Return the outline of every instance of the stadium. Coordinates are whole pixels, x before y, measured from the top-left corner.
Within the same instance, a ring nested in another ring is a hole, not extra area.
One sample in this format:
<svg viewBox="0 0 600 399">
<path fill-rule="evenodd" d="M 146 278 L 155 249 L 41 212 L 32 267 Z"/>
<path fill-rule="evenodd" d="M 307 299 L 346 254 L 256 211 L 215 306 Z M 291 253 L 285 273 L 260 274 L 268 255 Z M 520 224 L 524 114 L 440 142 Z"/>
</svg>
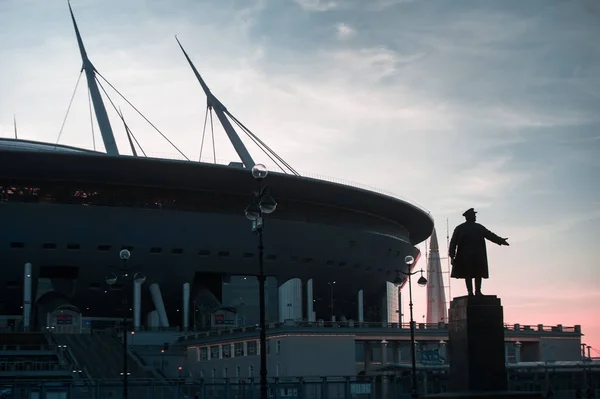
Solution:
<svg viewBox="0 0 600 399">
<path fill-rule="evenodd" d="M 250 171 L 255 163 L 230 122 L 237 123 L 255 142 L 262 145 L 270 159 L 278 159 L 291 173 L 270 172 L 265 180 L 278 204 L 276 212 L 265 218 L 264 239 L 269 321 L 287 318 L 312 320 L 333 318 L 382 321 L 399 306 L 386 300 L 388 282 L 398 279 L 398 270 L 406 271 L 405 255 L 420 256 L 416 245 L 430 237 L 434 221 L 426 211 L 404 200 L 353 186 L 301 176 L 234 117 L 210 91 L 185 51 L 181 48 L 208 100 L 207 110 L 216 114 L 242 162 L 224 165 L 138 156 L 129 129 L 125 126 L 134 156 L 120 155 L 98 86 L 97 72 L 88 57 L 74 18 L 74 25 L 96 119 L 107 153 L 61 145 L 9 138 L 0 140 L 0 211 L 4 227 L 0 233 L 0 261 L 2 265 L 0 315 L 23 316 L 23 328 L 46 328 L 52 314 L 66 311 L 89 318 L 117 318 L 121 316 L 123 283 L 119 253 L 124 248 L 131 252 L 127 270 L 143 273 L 147 277 L 135 304 L 143 316 L 159 310 L 161 327 L 184 324 L 192 312 L 194 323 L 202 324 L 215 311 L 225 307 L 235 314 L 245 313 L 236 319 L 245 324 L 254 323 L 258 314 L 256 278 L 248 278 L 258 274 L 257 239 L 243 213 L 257 185 Z M 116 284 L 107 285 L 105 276 L 120 275 Z"/>
</svg>

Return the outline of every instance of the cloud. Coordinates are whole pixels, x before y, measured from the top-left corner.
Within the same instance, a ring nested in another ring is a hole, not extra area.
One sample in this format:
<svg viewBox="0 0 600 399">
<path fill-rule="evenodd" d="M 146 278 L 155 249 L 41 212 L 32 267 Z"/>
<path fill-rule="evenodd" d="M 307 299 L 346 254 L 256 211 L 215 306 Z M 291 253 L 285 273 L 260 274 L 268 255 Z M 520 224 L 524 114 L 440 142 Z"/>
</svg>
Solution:
<svg viewBox="0 0 600 399">
<path fill-rule="evenodd" d="M 157 1 L 101 2 L 79 0 L 72 2 L 88 52 L 96 67 L 191 158 L 197 159 L 202 135 L 206 98 L 172 37 L 176 32 L 212 91 L 239 119 L 299 171 L 377 187 L 415 201 L 431 210 L 439 226 L 448 217 L 452 226 L 462 222 L 461 212 L 471 206 L 486 210 L 481 219 L 494 230 L 509 235 L 513 247 L 498 254 L 498 268 L 507 272 L 517 265 L 525 276 L 536 278 L 541 291 L 556 292 L 556 278 L 565 284 L 573 277 L 562 274 L 565 264 L 577 258 L 577 267 L 592 280 L 598 276 L 592 259 L 597 259 L 597 245 L 583 245 L 597 229 L 600 187 L 596 182 L 600 169 L 599 110 L 600 106 L 600 43 L 596 40 L 599 15 L 574 2 L 535 0 L 524 2 L 479 1 L 475 5 L 459 0 L 455 2 L 372 0 L 321 0 L 228 2 L 220 4 L 182 0 L 176 8 Z M 12 136 L 12 114 L 17 113 L 20 137 L 55 142 L 81 63 L 65 3 L 4 0 L 0 6 L 0 58 L 11 62 L 0 63 L 0 123 L 5 137 Z M 86 86 L 82 81 L 60 143 L 92 147 Z M 122 102 L 118 100 L 133 131 L 149 154 L 177 158 L 177 153 Z M 225 163 L 238 158 L 222 129 L 215 123 L 216 157 Z M 127 153 L 127 139 L 114 112 L 110 110 L 118 145 Z M 497 290 L 509 298 L 515 282 L 508 274 Z M 212 160 L 212 136 L 208 130 L 203 156 Z M 242 136 L 257 161 L 268 163 L 266 157 Z M 490 247 L 490 256 L 496 257 L 496 247 Z"/>
<path fill-rule="evenodd" d="M 509 227 L 507 226 L 501 227 L 501 231 L 510 231 L 511 239 L 511 243 L 525 243 L 529 241 L 541 241 L 550 239 L 557 236 L 567 236 L 571 231 L 582 223 L 593 222 L 600 223 L 600 203 L 598 203 L 596 210 L 591 212 L 575 213 L 568 215 L 557 215 L 544 223 L 533 225 L 525 225 L 513 224 Z"/>
<path fill-rule="evenodd" d="M 294 0 L 296 4 L 297 4 L 303 9 L 307 11 L 316 12 L 322 12 L 329 11 L 337 7 L 338 3 L 334 1 L 320 0 Z"/>
<path fill-rule="evenodd" d="M 338 39 L 343 40 L 348 39 L 356 34 L 356 30 L 350 26 L 344 23 L 338 23 L 336 26 L 336 34 Z"/>
<path fill-rule="evenodd" d="M 376 11 L 382 11 L 388 8 L 403 4 L 411 3 L 418 0 L 372 0 L 366 3 L 366 7 L 371 10 Z"/>
</svg>

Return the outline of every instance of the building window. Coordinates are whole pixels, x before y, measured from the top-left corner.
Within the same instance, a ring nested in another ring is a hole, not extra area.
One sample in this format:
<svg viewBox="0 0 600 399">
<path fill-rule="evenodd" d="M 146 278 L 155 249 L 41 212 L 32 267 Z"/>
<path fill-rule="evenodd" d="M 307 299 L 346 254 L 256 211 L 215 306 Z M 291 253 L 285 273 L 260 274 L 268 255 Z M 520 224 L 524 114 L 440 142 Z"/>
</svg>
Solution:
<svg viewBox="0 0 600 399">
<path fill-rule="evenodd" d="M 200 372 L 200 378 L 204 378 L 204 369 L 201 369 Z"/>
<path fill-rule="evenodd" d="M 276 342 L 276 354 L 280 354 L 281 352 L 281 342 L 282 341 L 278 340 Z"/>
<path fill-rule="evenodd" d="M 250 341 L 248 342 L 247 343 L 247 348 L 248 356 L 252 356 L 257 355 L 257 341 Z"/>
<path fill-rule="evenodd" d="M 253 365 L 249 365 L 249 371 L 248 369 L 249 378 L 253 378 L 254 376 L 254 369 Z"/>
<path fill-rule="evenodd" d="M 228 369 L 229 368 L 225 367 L 223 369 L 223 378 L 227 378 L 228 376 Z"/>
<path fill-rule="evenodd" d="M 280 377 L 281 376 L 280 372 L 281 374 L 281 363 L 278 362 L 276 368 L 276 377 Z"/>
<path fill-rule="evenodd" d="M 244 356 L 243 345 L 242 341 L 234 344 L 235 356 L 235 357 L 239 357 Z"/>
<path fill-rule="evenodd" d="M 214 359 L 219 359 L 220 357 L 219 350 L 219 346 L 211 346 L 210 349 L 210 356 L 211 360 Z"/>
<path fill-rule="evenodd" d="M 231 345 L 229 344 L 226 344 L 222 345 L 223 358 L 225 359 L 227 358 L 231 358 Z"/>
<path fill-rule="evenodd" d="M 238 380 L 241 376 L 241 368 L 242 367 L 238 366 L 236 368 L 236 377 Z"/>
<path fill-rule="evenodd" d="M 216 369 L 213 368 L 212 371 L 212 379 L 214 380 L 216 377 Z"/>
<path fill-rule="evenodd" d="M 199 350 L 199 361 L 207 361 L 208 359 L 208 348 L 206 347 L 201 347 Z"/>
</svg>

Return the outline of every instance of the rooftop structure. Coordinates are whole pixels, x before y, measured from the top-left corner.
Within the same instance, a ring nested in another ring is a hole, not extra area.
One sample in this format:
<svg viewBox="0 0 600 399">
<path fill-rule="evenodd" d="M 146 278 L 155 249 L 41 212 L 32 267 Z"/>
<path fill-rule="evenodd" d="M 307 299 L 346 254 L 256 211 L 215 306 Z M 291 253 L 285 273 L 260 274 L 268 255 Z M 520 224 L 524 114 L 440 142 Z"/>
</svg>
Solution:
<svg viewBox="0 0 600 399">
<path fill-rule="evenodd" d="M 275 291 L 270 306 L 278 309 L 278 298 L 287 301 L 289 289 L 301 292 L 293 298 L 294 318 L 314 319 L 335 317 L 339 319 L 382 320 L 397 303 L 383 303 L 387 282 L 395 279 L 397 270 L 407 267 L 402 261 L 407 254 L 418 258 L 417 244 L 428 238 L 434 226 L 429 212 L 398 198 L 358 187 L 300 176 L 296 171 L 245 126 L 215 97 L 179 42 L 185 58 L 207 97 L 207 112 L 215 113 L 240 157 L 241 163 L 222 165 L 136 156 L 143 149 L 116 107 L 134 156 L 121 155 L 114 141 L 115 128 L 111 125 L 105 105 L 114 105 L 113 101 L 104 102 L 106 84 L 115 89 L 92 64 L 73 14 L 70 9 L 87 84 L 106 153 L 53 144 L 11 139 L 0 139 L 0 208 L 4 223 L 12 228 L 0 231 L 0 259 L 4 268 L 0 281 L 0 315 L 23 315 L 19 329 L 30 330 L 54 326 L 61 311 L 74 311 L 72 321 L 75 330 L 84 317 L 113 317 L 121 314 L 122 283 L 107 286 L 104 279 L 120 267 L 119 251 L 124 248 L 131 250 L 130 266 L 147 276 L 145 287 L 133 302 L 134 313 L 148 315 L 159 311 L 159 325 L 180 325 L 186 330 L 222 306 L 238 313 L 235 303 L 226 303 L 223 292 L 236 300 L 230 281 L 258 274 L 256 244 L 243 212 L 255 184 L 248 169 L 255 163 L 232 125 L 239 127 L 283 172 L 269 174 L 269 185 L 280 206 L 270 218 L 264 233 L 266 252 L 265 270 Z M 190 294 L 184 302 L 184 284 L 190 283 Z M 330 283 L 336 281 L 335 295 L 330 295 Z M 204 314 L 190 318 L 194 307 Z M 277 311 L 271 318 L 272 322 L 281 319 Z M 172 142 L 152 124 L 172 146 Z M 133 105 L 117 91 L 128 105 Z"/>
</svg>

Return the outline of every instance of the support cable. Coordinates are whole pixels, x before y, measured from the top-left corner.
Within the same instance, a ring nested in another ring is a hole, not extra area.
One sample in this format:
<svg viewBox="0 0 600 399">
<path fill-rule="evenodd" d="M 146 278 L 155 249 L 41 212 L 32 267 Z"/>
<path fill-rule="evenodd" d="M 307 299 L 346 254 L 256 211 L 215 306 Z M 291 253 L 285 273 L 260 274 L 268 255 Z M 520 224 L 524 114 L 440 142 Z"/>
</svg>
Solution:
<svg viewBox="0 0 600 399">
<path fill-rule="evenodd" d="M 131 135 L 134 139 L 138 145 L 144 155 L 146 156 L 146 155 L 143 149 L 133 134 L 129 129 L 120 111 L 116 106 L 109 95 L 108 94 L 102 84 L 97 78 L 96 81 L 115 111 L 120 117 L 122 121 L 124 124 L 126 130 L 126 134 L 131 134 Z"/>
<path fill-rule="evenodd" d="M 231 117 L 234 122 L 256 143 L 260 143 L 259 147 L 262 146 L 261 150 L 267 154 L 267 151 L 275 157 L 290 171 L 295 175 L 300 176 L 300 174 L 284 160 L 259 138 L 254 134 L 242 123 L 230 113 L 227 111 L 225 111 L 227 115 Z"/>
<path fill-rule="evenodd" d="M 118 113 L 124 125 L 132 151 L 133 155 L 137 157 L 138 156 L 133 143 L 132 140 L 133 139 L 145 157 L 147 157 L 147 156 L 145 152 L 135 136 L 129 127 L 125 120 L 122 112 L 120 108 L 120 106 L 118 112 Z"/>
<path fill-rule="evenodd" d="M 210 111 L 210 121 L 212 138 L 213 154 L 214 163 L 216 164 L 216 151 L 214 135 L 214 130 L 212 108 Z"/>
<path fill-rule="evenodd" d="M 260 144 L 255 138 L 250 135 L 247 134 L 246 131 L 242 124 L 237 120 L 234 118 L 232 118 L 233 120 L 242 131 L 248 135 L 248 136 L 256 145 L 259 149 L 264 152 L 278 168 L 284 173 L 286 173 L 286 172 L 280 164 L 273 157 L 273 156 L 262 148 Z"/>
<path fill-rule="evenodd" d="M 200 152 L 199 157 L 199 162 L 202 162 L 202 155 L 204 142 L 206 130 L 207 121 L 209 109 L 208 105 L 206 108 L 206 109 L 204 121 L 202 137 L 201 144 Z"/>
<path fill-rule="evenodd" d="M 68 107 L 61 126 L 55 145 L 55 149 L 56 151 L 56 146 L 58 143 L 63 132 L 69 112 L 71 108 L 74 98 L 75 95 L 83 72 L 83 67 L 81 70 L 74 89 L 71 97 L 69 103 Z"/>
<path fill-rule="evenodd" d="M 285 169 L 283 168 L 271 154 L 263 149 L 257 140 L 253 137 L 249 135 L 246 132 L 239 122 L 234 120 L 234 124 L 235 122 L 245 134 L 246 133 L 251 140 L 256 144 L 259 149 L 264 152 L 274 164 L 284 173 L 286 173 Z"/>
<path fill-rule="evenodd" d="M 260 143 L 260 145 L 264 147 L 263 152 L 268 151 L 274 156 L 291 171 L 294 175 L 300 176 L 300 174 L 293 168 L 265 143 L 257 136 L 250 131 L 247 127 L 236 118 L 228 111 L 225 111 L 227 115 L 231 117 L 238 126 L 243 129 L 246 134 Z"/>
<path fill-rule="evenodd" d="M 91 99 L 91 94 L 88 87 L 88 99 L 89 111 L 91 128 L 92 138 L 93 143 L 93 147 L 94 151 L 96 150 L 95 137 L 94 131 L 93 116 L 92 106 Z"/>
<path fill-rule="evenodd" d="M 151 122 L 125 97 L 101 74 L 98 71 L 94 70 L 97 76 L 99 76 L 125 101 L 149 124 L 174 148 L 187 160 L 190 161 L 190 159 L 170 140 Z M 96 79 L 99 83 L 98 79 Z"/>
</svg>

